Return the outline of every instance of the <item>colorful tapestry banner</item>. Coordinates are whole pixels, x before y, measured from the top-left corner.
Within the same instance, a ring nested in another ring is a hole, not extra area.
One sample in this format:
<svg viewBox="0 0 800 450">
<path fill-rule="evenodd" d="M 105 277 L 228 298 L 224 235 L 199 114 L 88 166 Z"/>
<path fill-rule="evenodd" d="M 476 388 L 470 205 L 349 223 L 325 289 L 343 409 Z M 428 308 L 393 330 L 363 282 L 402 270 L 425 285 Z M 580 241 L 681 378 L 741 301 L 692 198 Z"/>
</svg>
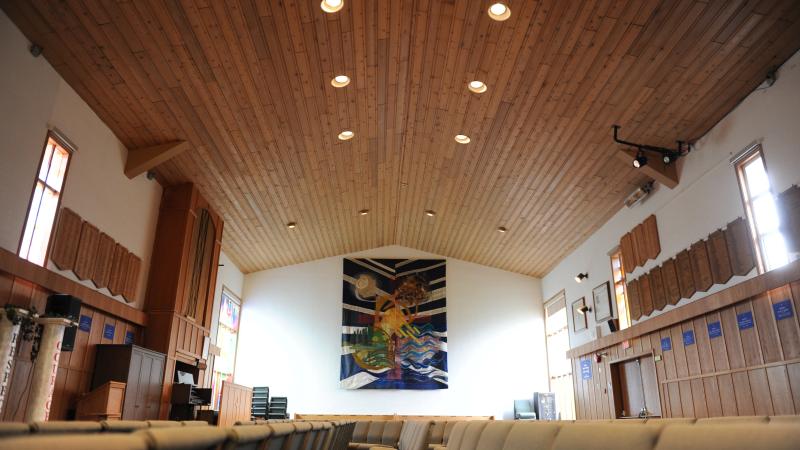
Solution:
<svg viewBox="0 0 800 450">
<path fill-rule="evenodd" d="M 341 387 L 347 389 L 446 389 L 448 385 L 447 360 L 446 288 L 446 261 L 414 259 L 357 259 L 345 258 L 343 262 L 343 290 L 342 345 L 340 380 Z"/>
</svg>

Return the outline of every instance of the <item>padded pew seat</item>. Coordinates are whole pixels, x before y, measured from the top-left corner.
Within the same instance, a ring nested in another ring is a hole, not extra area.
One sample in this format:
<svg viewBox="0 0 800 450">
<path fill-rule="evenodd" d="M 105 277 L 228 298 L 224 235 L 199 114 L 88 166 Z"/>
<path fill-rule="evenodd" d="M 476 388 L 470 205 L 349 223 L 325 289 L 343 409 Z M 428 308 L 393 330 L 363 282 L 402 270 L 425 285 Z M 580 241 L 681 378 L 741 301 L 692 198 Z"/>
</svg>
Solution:
<svg viewBox="0 0 800 450">
<path fill-rule="evenodd" d="M 800 427 L 795 425 L 758 423 L 737 423 L 729 421 L 725 423 L 709 424 L 704 426 L 690 425 L 677 425 L 665 427 L 662 432 L 655 450 L 754 450 L 758 449 L 781 450 L 797 450 L 800 446 Z"/>
<path fill-rule="evenodd" d="M 140 437 L 133 434 L 52 434 L 23 436 L 0 439 L 0 449 L 29 450 L 124 450 L 148 450 L 147 442 Z"/>
</svg>

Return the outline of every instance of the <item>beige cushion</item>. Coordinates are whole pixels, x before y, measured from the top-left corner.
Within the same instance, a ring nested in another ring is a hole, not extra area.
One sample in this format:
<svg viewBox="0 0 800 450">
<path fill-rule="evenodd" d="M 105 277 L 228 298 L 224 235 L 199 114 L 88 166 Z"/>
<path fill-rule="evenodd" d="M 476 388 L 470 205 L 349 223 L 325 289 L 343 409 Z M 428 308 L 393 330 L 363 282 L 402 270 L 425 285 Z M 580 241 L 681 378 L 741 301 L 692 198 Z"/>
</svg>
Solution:
<svg viewBox="0 0 800 450">
<path fill-rule="evenodd" d="M 386 422 L 387 421 L 372 421 L 367 432 L 366 440 L 364 442 L 377 444 L 381 444 L 383 442 L 381 441 Z"/>
<path fill-rule="evenodd" d="M 460 421 L 454 425 L 449 437 L 446 447 L 449 450 L 459 450 L 459 448 L 463 439 L 467 426 L 470 423 L 467 421 Z"/>
<path fill-rule="evenodd" d="M 490 421 L 484 428 L 477 443 L 476 450 L 498 450 L 502 449 L 508 434 L 514 423 L 513 421 Z"/>
<path fill-rule="evenodd" d="M 762 449 L 777 450 L 797 450 L 800 446 L 800 427 L 789 425 L 771 425 L 763 423 L 738 423 L 734 426 L 727 424 L 708 424 L 704 426 L 688 425 L 675 425 L 663 428 L 656 450 L 758 450 Z"/>
<path fill-rule="evenodd" d="M 404 421 L 387 421 L 384 426 L 383 432 L 381 436 L 380 444 L 383 446 L 388 446 L 393 447 L 397 446 L 402 431 L 404 427 Z"/>
<path fill-rule="evenodd" d="M 216 427 L 163 427 L 161 428 L 151 428 L 135 432 L 134 435 L 139 435 L 143 437 L 151 450 L 207 450 L 216 449 L 226 442 L 228 433 L 223 429 Z"/>
<path fill-rule="evenodd" d="M 551 447 L 562 425 L 560 422 L 516 421 L 509 431 L 503 446 L 501 450 L 549 450 Z"/>
<path fill-rule="evenodd" d="M 147 422 L 150 428 L 162 428 L 177 427 L 181 427 L 182 423 L 177 421 L 163 420 L 148 420 Z"/>
<path fill-rule="evenodd" d="M 442 443 L 446 446 L 448 442 L 449 437 L 454 427 L 458 421 L 448 421 L 445 425 L 444 433 Z"/>
<path fill-rule="evenodd" d="M 180 423 L 184 426 L 209 426 L 208 422 L 200 420 L 193 420 L 191 421 L 183 421 Z"/>
<path fill-rule="evenodd" d="M 93 450 L 147 450 L 147 444 L 141 437 L 134 434 L 85 434 L 79 435 L 61 434 L 59 435 L 37 435 L 3 438 L 0 442 L 0 448 L 19 450 Z"/>
<path fill-rule="evenodd" d="M 448 450 L 476 450 L 479 438 L 484 429 L 487 425 L 489 421 L 478 420 L 474 421 L 468 421 L 468 422 L 459 446 L 455 447 L 448 445 Z"/>
<path fill-rule="evenodd" d="M 116 432 L 127 433 L 150 427 L 146 421 L 126 420 L 105 420 L 100 422 L 101 425 L 104 431 L 109 432 Z"/>
<path fill-rule="evenodd" d="M 29 424 L 21 422 L 0 422 L 0 437 L 3 437 L 16 435 L 27 434 L 31 432 L 31 428 Z"/>
<path fill-rule="evenodd" d="M 272 429 L 267 426 L 251 426 L 246 425 L 242 426 L 235 426 L 227 429 L 228 433 L 228 440 L 226 446 L 226 450 L 259 450 L 262 444 L 269 439 L 272 433 Z"/>
<path fill-rule="evenodd" d="M 367 433 L 370 425 L 370 421 L 359 421 L 355 423 L 355 427 L 353 432 L 352 441 L 355 442 L 366 442 Z"/>
<path fill-rule="evenodd" d="M 800 415 L 783 415 L 779 416 L 769 416 L 769 424 L 778 424 L 782 425 L 785 424 L 789 424 L 800 425 Z"/>
<path fill-rule="evenodd" d="M 446 421 L 434 421 L 430 429 L 429 443 L 431 446 L 444 443 L 444 435 L 445 427 L 447 423 Z"/>
<path fill-rule="evenodd" d="M 285 442 L 287 441 L 294 432 L 295 428 L 293 424 L 289 423 L 273 423 L 268 425 L 272 430 L 272 436 L 268 443 L 267 450 L 282 450 Z"/>
<path fill-rule="evenodd" d="M 658 438 L 661 427 L 644 425 L 635 426 L 608 424 L 590 424 L 576 423 L 564 425 L 557 435 L 552 450 L 649 450 L 653 448 Z"/>
<path fill-rule="evenodd" d="M 664 425 L 683 424 L 692 424 L 696 422 L 697 418 L 651 418 L 647 420 L 646 424 L 660 424 Z"/>
<path fill-rule="evenodd" d="M 397 447 L 398 450 L 427 450 L 429 431 L 431 423 L 430 421 L 406 421 L 403 426 L 398 442 Z"/>
<path fill-rule="evenodd" d="M 88 421 L 43 421 L 41 422 L 36 422 L 31 425 L 31 430 L 36 433 L 48 434 L 55 433 L 90 433 L 103 431 L 100 422 Z"/>
<path fill-rule="evenodd" d="M 768 416 L 726 416 L 720 417 L 703 418 L 697 419 L 696 424 L 699 425 L 734 424 L 743 424 L 750 423 L 755 424 L 762 423 L 766 423 L 770 420 Z"/>
</svg>

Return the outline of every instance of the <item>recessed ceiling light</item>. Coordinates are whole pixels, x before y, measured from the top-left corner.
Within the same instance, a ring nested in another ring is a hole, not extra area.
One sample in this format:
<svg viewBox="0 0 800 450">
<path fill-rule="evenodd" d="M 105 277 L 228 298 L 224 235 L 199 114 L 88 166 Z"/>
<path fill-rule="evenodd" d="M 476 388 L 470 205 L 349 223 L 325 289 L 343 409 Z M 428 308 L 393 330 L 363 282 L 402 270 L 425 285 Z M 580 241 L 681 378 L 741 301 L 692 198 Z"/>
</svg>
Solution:
<svg viewBox="0 0 800 450">
<path fill-rule="evenodd" d="M 333 13 L 341 10 L 344 4 L 344 0 L 323 0 L 320 5 L 322 10 L 327 13 Z"/>
<path fill-rule="evenodd" d="M 350 82 L 350 78 L 346 75 L 336 75 L 331 81 L 331 85 L 337 88 L 341 88 L 347 86 Z"/>
<path fill-rule="evenodd" d="M 494 4 L 489 7 L 488 12 L 489 16 L 494 20 L 499 21 L 505 21 L 510 17 L 511 13 L 510 9 L 504 4 L 499 2 Z"/>
<path fill-rule="evenodd" d="M 425 215 L 429 217 L 434 217 L 436 214 L 436 212 L 432 210 L 425 210 Z"/>
<path fill-rule="evenodd" d="M 368 215 L 369 211 L 369 209 L 363 209 L 358 212 L 358 213 L 360 216 L 364 216 Z"/>
<path fill-rule="evenodd" d="M 290 229 L 295 229 L 297 226 L 298 225 L 294 222 L 290 222 L 285 226 Z"/>
<path fill-rule="evenodd" d="M 507 232 L 507 228 L 500 226 L 502 227 L 498 227 L 497 230 L 498 232 L 503 233 Z"/>
<path fill-rule="evenodd" d="M 468 136 L 459 134 L 454 138 L 457 143 L 464 144 L 468 144 L 471 140 Z"/>
<path fill-rule="evenodd" d="M 339 133 L 338 138 L 339 139 L 343 141 L 348 140 L 354 137 L 354 132 L 349 130 L 346 130 Z"/>
<path fill-rule="evenodd" d="M 468 88 L 471 92 L 478 93 L 482 93 L 486 92 L 487 88 L 486 84 L 481 81 L 475 80 L 468 83 Z"/>
</svg>

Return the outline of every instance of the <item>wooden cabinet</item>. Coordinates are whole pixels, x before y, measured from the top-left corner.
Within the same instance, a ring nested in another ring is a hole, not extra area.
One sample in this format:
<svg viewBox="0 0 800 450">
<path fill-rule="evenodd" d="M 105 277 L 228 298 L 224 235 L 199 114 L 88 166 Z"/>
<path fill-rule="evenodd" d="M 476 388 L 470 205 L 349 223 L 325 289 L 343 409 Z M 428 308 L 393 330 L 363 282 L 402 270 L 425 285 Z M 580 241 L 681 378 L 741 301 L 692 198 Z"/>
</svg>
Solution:
<svg viewBox="0 0 800 450">
<path fill-rule="evenodd" d="M 95 365 L 91 388 L 93 390 L 110 381 L 126 383 L 125 394 L 122 412 L 122 420 L 137 420 L 158 419 L 166 358 L 164 354 L 134 345 L 115 345 L 97 345 Z"/>
</svg>

